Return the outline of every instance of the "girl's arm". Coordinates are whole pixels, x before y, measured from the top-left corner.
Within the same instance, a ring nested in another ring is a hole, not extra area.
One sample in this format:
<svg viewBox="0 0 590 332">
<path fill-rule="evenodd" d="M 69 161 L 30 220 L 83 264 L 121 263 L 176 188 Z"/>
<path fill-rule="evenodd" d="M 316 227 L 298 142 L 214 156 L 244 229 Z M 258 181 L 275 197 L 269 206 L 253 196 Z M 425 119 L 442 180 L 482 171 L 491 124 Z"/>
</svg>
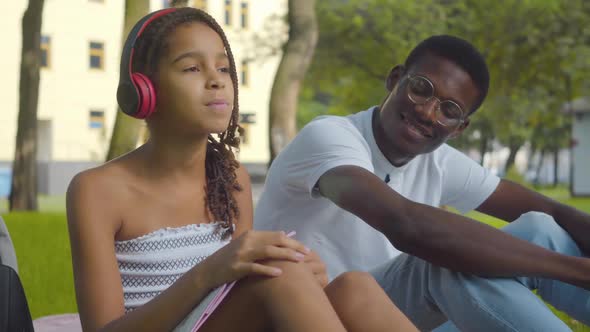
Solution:
<svg viewBox="0 0 590 332">
<path fill-rule="evenodd" d="M 119 215 L 116 204 L 108 204 L 113 202 L 112 192 L 102 178 L 98 181 L 97 173 L 87 172 L 76 176 L 68 188 L 67 199 L 67 211 L 76 293 L 80 317 L 84 331 L 126 331 L 171 330 L 183 319 L 200 300 L 206 296 L 212 285 L 207 284 L 202 276 L 203 272 L 198 266 L 190 270 L 172 286 L 148 303 L 124 316 L 124 304 L 122 284 L 115 255 L 114 242 L 115 235 L 120 226 Z"/>
<path fill-rule="evenodd" d="M 239 279 L 249 275 L 270 276 L 278 276 L 282 272 L 275 268 L 258 263 L 265 260 L 274 259 L 297 261 L 302 259 L 297 253 L 307 253 L 306 248 L 300 243 L 277 232 L 248 232 L 252 225 L 252 209 L 250 184 L 244 169 L 240 168 L 238 178 L 244 189 L 237 197 L 240 208 L 240 218 L 237 223 L 236 237 L 227 245 L 190 270 L 166 290 L 149 302 L 128 314 L 124 314 L 124 303 L 122 286 L 114 249 L 114 238 L 121 225 L 120 217 L 126 203 L 124 198 L 114 196 L 112 188 L 121 189 L 120 183 L 114 176 L 107 179 L 97 176 L 96 171 L 84 172 L 74 178 L 68 189 L 67 198 L 68 225 L 70 236 L 76 293 L 80 317 L 84 331 L 149 331 L 172 330 L 208 293 L 212 289 L 224 283 Z"/>
</svg>

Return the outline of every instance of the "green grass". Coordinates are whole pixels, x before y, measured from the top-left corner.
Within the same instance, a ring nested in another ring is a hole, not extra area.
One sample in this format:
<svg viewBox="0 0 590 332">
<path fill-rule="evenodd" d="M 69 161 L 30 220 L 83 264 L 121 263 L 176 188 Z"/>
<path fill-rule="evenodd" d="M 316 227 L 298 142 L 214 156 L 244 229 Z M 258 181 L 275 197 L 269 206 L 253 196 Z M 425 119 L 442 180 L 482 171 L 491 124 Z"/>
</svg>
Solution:
<svg viewBox="0 0 590 332">
<path fill-rule="evenodd" d="M 15 245 L 19 267 L 19 271 L 31 310 L 34 319 L 43 316 L 53 314 L 76 312 L 76 308 L 69 242 L 64 209 L 64 196 L 57 197 L 40 197 L 40 208 L 42 212 L 36 213 L 21 212 L 17 213 L 8 213 L 3 215 Z M 590 214 L 590 198 L 570 198 L 566 188 L 559 187 L 547 189 L 539 189 L 539 191 L 553 198 L 575 207 Z M 585 326 L 562 313 L 555 311 L 555 313 L 571 327 L 574 332 L 590 332 L 590 327 Z M 473 211 L 468 216 L 496 227 L 501 227 L 505 222 Z M 0 212 L 6 211 L 6 201 L 0 201 Z"/>
<path fill-rule="evenodd" d="M 33 319 L 43 316 L 53 314 L 77 312 L 73 283 L 73 278 L 68 234 L 65 214 L 54 212 L 31 213 L 27 212 L 18 212 L 3 215 L 13 241 L 16 251 L 20 277 L 26 294 Z"/>
<path fill-rule="evenodd" d="M 54 195 L 50 196 L 44 195 L 39 195 L 38 200 L 39 210 L 43 212 L 56 212 L 63 213 L 65 210 L 65 195 Z M 8 200 L 5 198 L 0 198 L 0 214 L 8 213 Z"/>
</svg>

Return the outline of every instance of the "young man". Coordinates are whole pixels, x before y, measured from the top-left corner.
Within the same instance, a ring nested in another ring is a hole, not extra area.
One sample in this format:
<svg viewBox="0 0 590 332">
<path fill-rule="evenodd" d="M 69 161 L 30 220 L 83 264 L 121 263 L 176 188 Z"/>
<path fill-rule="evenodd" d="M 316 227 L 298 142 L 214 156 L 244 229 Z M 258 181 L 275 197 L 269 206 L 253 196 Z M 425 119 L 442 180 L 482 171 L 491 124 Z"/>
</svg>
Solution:
<svg viewBox="0 0 590 332">
<path fill-rule="evenodd" d="M 590 216 L 506 180 L 501 180 L 444 142 L 461 134 L 486 96 L 489 84 L 488 70 L 482 55 L 468 42 L 451 36 L 434 36 L 423 41 L 411 52 L 404 65 L 393 67 L 386 80 L 388 93 L 381 105 L 347 117 L 322 117 L 307 125 L 273 163 L 255 213 L 255 229 L 296 230 L 298 239 L 316 251 L 325 262 L 330 279 L 348 270 L 369 270 L 401 310 L 422 330 L 430 330 L 450 319 L 461 331 L 570 331 L 531 291 L 536 289 L 542 298 L 586 324 L 590 324 Z M 473 209 L 512 222 L 501 231 L 439 208 L 449 204 L 464 213 Z M 456 330 L 449 322 L 439 330 Z"/>
</svg>

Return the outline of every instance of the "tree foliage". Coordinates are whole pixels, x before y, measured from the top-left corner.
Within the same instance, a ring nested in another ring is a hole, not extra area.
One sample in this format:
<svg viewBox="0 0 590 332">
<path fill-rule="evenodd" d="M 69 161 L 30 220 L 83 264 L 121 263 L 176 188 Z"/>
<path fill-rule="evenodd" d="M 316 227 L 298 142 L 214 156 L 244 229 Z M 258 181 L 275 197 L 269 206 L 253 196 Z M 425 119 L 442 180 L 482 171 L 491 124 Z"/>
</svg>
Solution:
<svg viewBox="0 0 590 332">
<path fill-rule="evenodd" d="M 582 0 L 561 1 L 557 0 L 473 0 L 419 1 L 355 0 L 344 1 L 328 0 L 318 3 L 320 38 L 314 59 L 307 78 L 301 105 L 308 109 L 299 113 L 300 126 L 318 114 L 350 114 L 380 103 L 386 94 L 384 80 L 392 66 L 403 62 L 413 46 L 430 35 L 447 33 L 467 39 L 481 50 L 488 63 L 491 75 L 491 85 L 489 95 L 479 111 L 472 117 L 471 125 L 460 138 L 449 142 L 461 148 L 474 148 L 485 154 L 493 141 L 510 148 L 511 160 L 524 142 L 531 142 L 534 149 L 552 151 L 566 146 L 569 142 L 569 117 L 559 111 L 564 103 L 583 94 L 588 88 L 587 78 L 590 70 L 590 3 Z"/>
<path fill-rule="evenodd" d="M 273 82 L 269 105 L 269 145 L 271 162 L 286 145 L 293 139 L 297 132 L 296 123 L 296 114 L 301 86 L 308 68 L 312 60 L 318 38 L 318 29 L 315 8 L 316 0 L 288 0 L 288 24 L 289 30 L 287 43 L 283 46 L 283 54 Z"/>
</svg>

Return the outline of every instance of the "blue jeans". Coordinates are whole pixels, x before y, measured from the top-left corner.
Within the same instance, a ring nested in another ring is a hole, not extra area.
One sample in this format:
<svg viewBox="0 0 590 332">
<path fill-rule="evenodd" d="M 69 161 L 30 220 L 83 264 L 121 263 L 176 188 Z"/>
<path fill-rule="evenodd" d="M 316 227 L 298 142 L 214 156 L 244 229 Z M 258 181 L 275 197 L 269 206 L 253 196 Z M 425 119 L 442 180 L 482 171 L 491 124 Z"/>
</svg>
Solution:
<svg viewBox="0 0 590 332">
<path fill-rule="evenodd" d="M 436 328 L 435 332 L 450 331 L 521 331 L 549 332 L 572 331 L 569 327 L 556 317 L 544 303 L 530 290 L 536 290 L 542 299 L 585 324 L 590 325 L 590 291 L 554 280 L 532 277 L 496 278 L 484 278 L 453 271 L 433 265 L 421 259 L 406 254 L 402 254 L 386 264 L 370 271 L 392 300 L 412 321 L 422 331 L 429 331 Z M 530 212 L 501 229 L 514 236 L 559 253 L 574 256 L 582 256 L 582 253 L 570 236 L 548 215 L 537 212 Z"/>
</svg>

